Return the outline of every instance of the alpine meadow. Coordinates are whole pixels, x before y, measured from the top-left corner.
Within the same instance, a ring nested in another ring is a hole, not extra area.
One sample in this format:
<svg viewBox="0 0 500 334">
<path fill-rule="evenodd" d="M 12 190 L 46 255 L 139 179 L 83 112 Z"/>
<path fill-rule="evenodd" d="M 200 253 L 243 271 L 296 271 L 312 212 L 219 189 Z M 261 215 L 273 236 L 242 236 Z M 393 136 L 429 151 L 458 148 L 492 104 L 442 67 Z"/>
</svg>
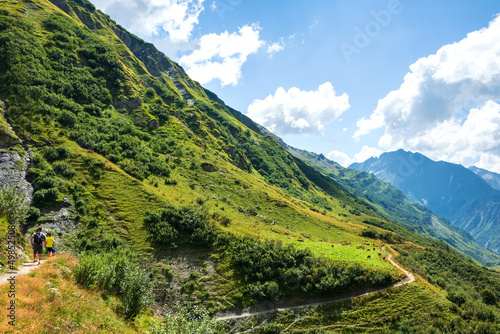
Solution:
<svg viewBox="0 0 500 334">
<path fill-rule="evenodd" d="M 500 333 L 500 271 L 500 255 L 424 205 L 410 201 L 402 191 L 368 173 L 343 167 L 321 155 L 292 147 L 189 77 L 183 68 L 150 44 L 123 28 L 87 0 L 0 0 L 0 310 L 0 333 L 267 333 Z M 38 226 L 55 237 L 56 256 L 43 256 L 41 265 L 34 266 L 30 238 Z"/>
</svg>

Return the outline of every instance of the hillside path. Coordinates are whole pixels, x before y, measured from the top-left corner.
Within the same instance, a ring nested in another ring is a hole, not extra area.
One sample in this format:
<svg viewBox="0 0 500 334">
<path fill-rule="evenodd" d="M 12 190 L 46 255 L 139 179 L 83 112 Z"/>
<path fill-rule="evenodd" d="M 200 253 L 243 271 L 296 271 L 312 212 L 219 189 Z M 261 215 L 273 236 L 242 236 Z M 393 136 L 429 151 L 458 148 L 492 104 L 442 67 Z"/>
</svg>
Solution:
<svg viewBox="0 0 500 334">
<path fill-rule="evenodd" d="M 8 283 L 8 279 L 19 276 L 20 275 L 25 275 L 29 273 L 40 266 L 31 262 L 20 264 L 18 270 L 14 271 L 11 271 L 0 275 L 0 285 L 2 285 Z M 45 262 L 44 260 L 42 263 Z"/>
<path fill-rule="evenodd" d="M 293 300 L 289 301 L 275 303 L 270 301 L 261 303 L 258 304 L 245 309 L 238 309 L 221 314 L 214 319 L 217 321 L 222 321 L 272 313 L 277 311 L 292 310 L 308 307 L 312 307 L 355 298 L 357 297 L 366 296 L 379 292 L 387 290 L 404 285 L 413 283 L 415 280 L 415 276 L 392 260 L 392 254 L 389 254 L 387 258 L 392 265 L 404 272 L 404 274 L 407 276 L 398 282 L 385 287 L 370 289 L 363 289 L 349 293 L 341 294 L 331 298 L 298 305 Z"/>
</svg>

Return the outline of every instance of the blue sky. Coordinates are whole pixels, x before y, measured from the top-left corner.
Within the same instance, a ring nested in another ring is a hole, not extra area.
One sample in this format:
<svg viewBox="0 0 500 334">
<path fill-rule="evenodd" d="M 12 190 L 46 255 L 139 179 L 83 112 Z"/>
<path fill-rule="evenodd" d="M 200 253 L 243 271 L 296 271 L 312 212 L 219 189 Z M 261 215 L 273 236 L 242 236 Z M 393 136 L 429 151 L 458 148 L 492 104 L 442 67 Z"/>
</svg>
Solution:
<svg viewBox="0 0 500 334">
<path fill-rule="evenodd" d="M 290 0 L 286 1 L 232 0 L 93 0 L 94 4 L 127 29 L 155 45 L 168 56 L 181 64 L 191 77 L 215 93 L 229 105 L 264 125 L 280 136 L 290 145 L 323 154 L 345 165 L 355 161 L 361 161 L 385 151 L 401 148 L 422 153 L 433 159 L 477 166 L 500 172 L 500 23 L 495 17 L 500 11 L 500 1 L 354 0 Z"/>
</svg>

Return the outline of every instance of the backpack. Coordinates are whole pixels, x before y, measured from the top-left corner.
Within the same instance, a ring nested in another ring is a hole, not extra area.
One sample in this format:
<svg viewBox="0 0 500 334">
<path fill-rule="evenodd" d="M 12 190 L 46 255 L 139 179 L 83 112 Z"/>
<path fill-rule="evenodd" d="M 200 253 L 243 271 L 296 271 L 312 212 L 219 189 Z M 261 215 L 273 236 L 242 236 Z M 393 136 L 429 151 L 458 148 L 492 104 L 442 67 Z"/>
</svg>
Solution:
<svg viewBox="0 0 500 334">
<path fill-rule="evenodd" d="M 40 232 L 36 232 L 34 235 L 34 239 L 33 239 L 35 244 L 41 244 L 43 241 L 43 234 Z"/>
</svg>

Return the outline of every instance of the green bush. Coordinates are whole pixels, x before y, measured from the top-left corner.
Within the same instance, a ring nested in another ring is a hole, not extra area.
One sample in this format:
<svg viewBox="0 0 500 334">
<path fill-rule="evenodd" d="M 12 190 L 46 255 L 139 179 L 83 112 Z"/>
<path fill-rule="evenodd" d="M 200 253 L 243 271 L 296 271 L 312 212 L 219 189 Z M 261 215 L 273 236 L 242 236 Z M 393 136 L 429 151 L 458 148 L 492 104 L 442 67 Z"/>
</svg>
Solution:
<svg viewBox="0 0 500 334">
<path fill-rule="evenodd" d="M 361 236 L 369 238 L 377 238 L 377 233 L 374 229 L 370 228 L 366 228 L 362 230 L 361 235 Z"/>
<path fill-rule="evenodd" d="M 495 294 L 490 289 L 486 288 L 481 291 L 481 296 L 485 304 L 494 305 L 496 304 L 497 300 Z"/>
<path fill-rule="evenodd" d="M 57 186 L 57 181 L 53 178 L 49 176 L 43 176 L 36 180 L 35 185 L 37 189 L 45 189 L 56 188 Z"/>
<path fill-rule="evenodd" d="M 164 317 L 163 322 L 153 321 L 147 333 L 154 334 L 217 334 L 228 333 L 223 329 L 222 324 L 210 318 L 210 317 L 206 311 L 201 310 L 194 306 L 192 307 L 184 306 L 175 313 L 167 312 Z"/>
<path fill-rule="evenodd" d="M 36 207 L 32 206 L 30 206 L 27 211 L 27 219 L 31 221 L 37 221 L 41 214 L 40 210 Z"/>
<path fill-rule="evenodd" d="M 68 163 L 64 161 L 57 161 L 59 162 L 55 162 L 53 166 L 54 170 L 57 174 L 61 175 L 67 178 L 72 178 L 76 173 L 72 166 Z"/>
<path fill-rule="evenodd" d="M 79 263 L 74 272 L 74 277 L 78 283 L 88 287 L 97 287 L 110 293 L 115 293 L 120 297 L 122 304 L 121 310 L 127 318 L 134 318 L 141 310 L 145 308 L 153 302 L 153 296 L 152 292 L 154 284 L 146 270 L 141 268 L 139 258 L 134 252 L 127 248 L 119 247 L 107 253 L 84 253 L 80 256 Z"/>
<path fill-rule="evenodd" d="M 60 147 L 51 147 L 47 148 L 44 152 L 44 157 L 49 161 L 61 160 L 66 159 L 69 155 L 69 149 L 63 146 L 58 146 Z"/>
<path fill-rule="evenodd" d="M 64 110 L 60 112 L 56 119 L 60 124 L 66 127 L 72 127 L 76 124 L 77 120 L 77 117 L 71 112 Z"/>
<path fill-rule="evenodd" d="M 57 199 L 59 194 L 57 190 L 58 189 L 52 188 L 48 189 L 43 189 L 36 191 L 33 195 L 32 200 L 34 204 L 38 207 L 42 207 L 47 204 L 53 204 Z"/>
<path fill-rule="evenodd" d="M 392 283 L 396 279 L 388 272 L 362 268 L 359 264 L 338 263 L 314 257 L 309 250 L 299 249 L 291 245 L 283 245 L 275 241 L 267 240 L 262 242 L 249 238 L 242 238 L 232 245 L 230 260 L 235 271 L 248 285 L 247 292 L 258 299 L 265 298 L 276 299 L 290 293 L 304 293 L 310 295 L 315 295 L 343 291 L 361 286 L 382 285 Z"/>
<path fill-rule="evenodd" d="M 28 215 L 28 205 L 26 197 L 19 189 L 7 186 L 2 186 L 0 189 L 0 217 L 6 217 L 10 221 L 18 222 L 22 222 Z"/>
<path fill-rule="evenodd" d="M 198 208 L 192 207 L 178 207 L 168 206 L 161 210 L 154 212 L 147 212 L 143 221 L 147 231 L 149 240 L 159 245 L 169 245 L 173 240 L 177 239 L 180 234 L 184 234 L 189 236 L 189 241 L 194 245 L 210 247 L 216 239 L 217 236 L 214 230 L 209 224 L 209 216 Z"/>
</svg>

